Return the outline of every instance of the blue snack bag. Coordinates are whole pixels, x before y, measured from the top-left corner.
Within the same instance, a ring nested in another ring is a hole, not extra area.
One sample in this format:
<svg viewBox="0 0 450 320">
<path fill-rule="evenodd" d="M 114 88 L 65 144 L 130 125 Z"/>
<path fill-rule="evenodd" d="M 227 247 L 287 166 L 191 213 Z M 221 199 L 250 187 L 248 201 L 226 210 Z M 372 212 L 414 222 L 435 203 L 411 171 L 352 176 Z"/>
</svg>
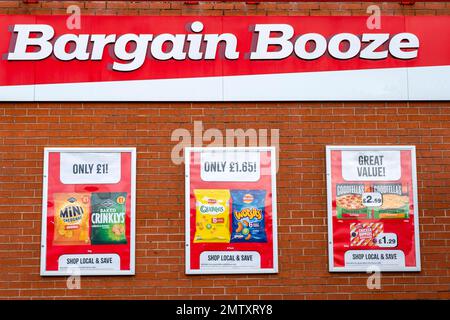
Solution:
<svg viewBox="0 0 450 320">
<path fill-rule="evenodd" d="M 265 202 L 266 190 L 231 190 L 232 204 L 232 231 L 231 242 L 267 242 L 267 239 L 265 227 Z"/>
</svg>

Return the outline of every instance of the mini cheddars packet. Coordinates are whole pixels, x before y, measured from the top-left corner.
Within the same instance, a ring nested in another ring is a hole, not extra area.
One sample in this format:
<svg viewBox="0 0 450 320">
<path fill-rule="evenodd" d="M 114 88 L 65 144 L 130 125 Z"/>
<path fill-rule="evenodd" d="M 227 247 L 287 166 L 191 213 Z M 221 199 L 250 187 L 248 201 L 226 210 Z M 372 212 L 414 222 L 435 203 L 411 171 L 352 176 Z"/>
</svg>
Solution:
<svg viewBox="0 0 450 320">
<path fill-rule="evenodd" d="M 89 194 L 69 193 L 54 193 L 54 227 L 53 245 L 85 245 L 90 243 L 89 234 L 89 229 L 90 199 Z"/>
</svg>

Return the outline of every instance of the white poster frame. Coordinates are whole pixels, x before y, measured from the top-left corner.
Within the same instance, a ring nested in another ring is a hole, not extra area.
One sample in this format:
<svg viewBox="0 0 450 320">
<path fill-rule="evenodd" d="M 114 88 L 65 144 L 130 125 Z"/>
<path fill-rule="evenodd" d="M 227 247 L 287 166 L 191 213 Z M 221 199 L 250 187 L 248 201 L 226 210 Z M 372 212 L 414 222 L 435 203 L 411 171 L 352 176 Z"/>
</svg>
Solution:
<svg viewBox="0 0 450 320">
<path fill-rule="evenodd" d="M 327 213 L 328 235 L 328 254 L 329 272 L 367 272 L 371 271 L 398 272 L 421 272 L 420 247 L 419 222 L 418 200 L 417 183 L 416 156 L 416 150 L 415 146 L 380 146 L 376 145 L 372 146 L 334 146 L 328 145 L 326 148 L 326 168 L 327 190 Z M 333 150 L 342 151 L 401 151 L 405 150 L 411 152 L 411 171 L 414 211 L 413 209 L 414 221 L 414 234 L 416 266 L 412 267 L 406 267 L 384 265 L 362 266 L 354 266 L 334 267 L 334 248 L 333 235 L 332 212 L 332 183 L 331 179 L 332 175 L 331 154 Z"/>
<path fill-rule="evenodd" d="M 277 213 L 276 180 L 276 149 L 273 147 L 187 147 L 184 149 L 185 155 L 185 274 L 190 275 L 215 274 L 271 274 L 278 273 L 278 252 Z M 270 170 L 271 177 L 272 205 L 272 214 L 273 264 L 273 268 L 263 268 L 239 270 L 238 269 L 215 268 L 212 270 L 191 269 L 190 252 L 190 236 L 191 232 L 190 219 L 190 160 L 192 152 L 211 152 L 209 151 L 224 152 L 240 151 L 257 152 L 270 152 L 271 165 Z"/>
<path fill-rule="evenodd" d="M 90 276 L 135 275 L 135 232 L 136 224 L 135 220 L 136 216 L 136 147 L 122 147 L 104 148 L 90 147 L 74 148 L 58 147 L 44 148 L 43 186 L 42 209 L 41 234 L 41 249 L 40 276 Z M 131 174 L 130 181 L 131 185 L 130 224 L 130 270 L 91 270 L 87 269 L 71 270 L 67 269 L 66 271 L 61 270 L 53 271 L 46 270 L 47 242 L 46 244 L 47 234 L 47 211 L 48 189 L 49 167 L 49 153 L 60 153 L 68 152 L 79 153 L 101 153 L 105 152 L 112 153 L 131 153 Z"/>
</svg>

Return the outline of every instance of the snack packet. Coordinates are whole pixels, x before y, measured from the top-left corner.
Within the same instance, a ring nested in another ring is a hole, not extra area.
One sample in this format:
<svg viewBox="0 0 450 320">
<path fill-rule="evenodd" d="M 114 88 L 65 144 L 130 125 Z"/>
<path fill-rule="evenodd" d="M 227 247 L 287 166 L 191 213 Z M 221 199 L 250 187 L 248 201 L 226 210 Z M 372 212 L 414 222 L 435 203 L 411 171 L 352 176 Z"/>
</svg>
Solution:
<svg viewBox="0 0 450 320">
<path fill-rule="evenodd" d="M 54 216 L 54 230 L 53 245 L 85 245 L 90 243 L 89 234 L 90 199 L 89 194 L 65 193 L 55 193 L 54 196 L 55 209 Z"/>
<path fill-rule="evenodd" d="M 231 190 L 232 202 L 232 233 L 231 242 L 267 242 L 267 239 L 265 227 L 265 202 L 266 190 Z"/>
<path fill-rule="evenodd" d="M 126 211 L 126 204 L 127 192 L 107 192 L 105 193 L 93 193 L 91 201 L 92 208 L 91 219 L 91 240 L 92 244 L 127 244 L 125 223 Z"/>
<path fill-rule="evenodd" d="M 361 223 L 350 223 L 350 246 L 377 246 L 377 241 L 376 239 L 379 234 L 383 233 L 384 226 L 383 223 L 378 223 L 380 222 L 374 223 L 373 222 L 367 223 Z"/>
<path fill-rule="evenodd" d="M 230 219 L 229 215 L 230 211 L 230 207 L 229 203 L 230 199 L 230 194 L 229 190 L 216 189 L 206 190 L 196 189 L 194 193 L 196 200 L 196 230 L 194 238 L 194 243 L 229 243 L 230 239 Z"/>
</svg>

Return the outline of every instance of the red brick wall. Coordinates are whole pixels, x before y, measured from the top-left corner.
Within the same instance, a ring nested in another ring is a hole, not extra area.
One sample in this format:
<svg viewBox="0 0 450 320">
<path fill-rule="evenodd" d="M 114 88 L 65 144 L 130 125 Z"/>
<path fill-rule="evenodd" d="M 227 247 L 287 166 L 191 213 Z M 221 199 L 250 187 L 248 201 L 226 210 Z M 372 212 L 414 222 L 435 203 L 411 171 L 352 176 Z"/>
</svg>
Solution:
<svg viewBox="0 0 450 320">
<path fill-rule="evenodd" d="M 280 299 L 294 298 L 299 299 L 345 299 L 450 298 L 450 197 L 450 102 L 411 102 L 299 103 L 0 103 L 0 298 L 124 298 L 171 299 L 175 298 Z M 170 158 L 172 147 L 177 143 L 170 140 L 172 130 L 179 128 L 192 129 L 194 120 L 203 121 L 204 129 L 213 128 L 226 129 L 249 128 L 280 129 L 280 167 L 278 175 L 279 253 L 280 274 L 274 275 L 184 276 L 184 167 L 173 164 Z M 80 290 L 66 290 L 66 277 L 39 277 L 43 148 L 52 146 L 136 146 L 138 151 L 137 180 L 136 277 L 83 277 Z M 367 290 L 367 275 L 362 273 L 328 273 L 327 261 L 326 195 L 324 150 L 326 144 L 404 144 L 417 146 L 417 153 L 422 273 L 382 273 L 381 290 Z M 199 5 L 187 6 L 182 3 L 132 3 L 96 1 L 76 2 L 93 14 L 363 14 L 365 4 L 276 3 L 253 5 L 238 3 L 203 2 Z M 35 5 L 25 5 L 20 1 L 0 2 L 2 13 L 62 13 L 62 3 L 41 1 Z M 381 5 L 392 14 L 401 14 L 407 10 L 408 14 L 448 14 L 449 3 L 418 3 L 405 9 L 394 2 Z"/>
</svg>

